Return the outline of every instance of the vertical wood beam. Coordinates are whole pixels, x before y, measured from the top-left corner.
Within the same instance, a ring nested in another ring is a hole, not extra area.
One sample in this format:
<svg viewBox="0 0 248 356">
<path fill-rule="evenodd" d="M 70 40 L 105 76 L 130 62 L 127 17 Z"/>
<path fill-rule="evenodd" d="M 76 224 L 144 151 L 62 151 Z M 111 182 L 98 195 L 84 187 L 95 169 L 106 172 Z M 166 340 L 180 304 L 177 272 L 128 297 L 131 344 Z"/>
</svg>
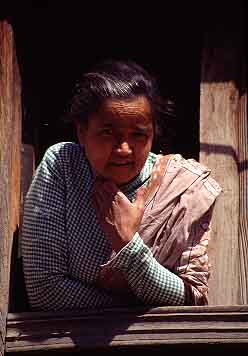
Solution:
<svg viewBox="0 0 248 356">
<path fill-rule="evenodd" d="M 19 224 L 20 183 L 20 159 L 21 137 L 21 84 L 15 49 L 14 38 L 11 25 L 3 20 L 0 24 L 0 356 L 4 351 L 4 343 L 6 327 L 6 320 L 8 309 L 9 283 L 10 267 L 11 251 L 13 235 L 17 233 Z"/>
<path fill-rule="evenodd" d="M 246 86 L 244 72 L 244 43 L 245 39 L 244 20 L 244 5 L 242 1 L 234 4 L 226 3 L 224 13 L 222 7 L 217 7 L 207 23 L 202 58 L 200 107 L 200 161 L 211 168 L 214 176 L 223 188 L 223 192 L 216 204 L 212 227 L 212 237 L 210 245 L 210 261 L 212 265 L 212 274 L 210 280 L 210 291 L 209 300 L 211 305 L 231 305 L 247 303 L 247 223 L 244 218 L 247 214 L 247 111 L 245 104 Z"/>
<path fill-rule="evenodd" d="M 239 169 L 239 230 L 238 234 L 239 248 L 239 267 L 240 299 L 242 304 L 248 304 L 248 135 L 247 112 L 247 87 L 245 83 L 246 73 L 246 63 L 243 55 L 243 76 L 244 80 L 242 83 L 238 111 L 238 147 Z"/>
</svg>

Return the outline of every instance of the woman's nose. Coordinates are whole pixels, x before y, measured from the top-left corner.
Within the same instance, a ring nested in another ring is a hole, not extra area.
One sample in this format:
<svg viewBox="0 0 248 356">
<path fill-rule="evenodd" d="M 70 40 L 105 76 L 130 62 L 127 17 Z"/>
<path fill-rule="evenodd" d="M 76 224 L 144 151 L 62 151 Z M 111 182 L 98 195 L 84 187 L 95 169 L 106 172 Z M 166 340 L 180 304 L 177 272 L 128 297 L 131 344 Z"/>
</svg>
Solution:
<svg viewBox="0 0 248 356">
<path fill-rule="evenodd" d="M 132 152 L 132 150 L 129 143 L 125 141 L 124 141 L 120 143 L 119 143 L 117 147 L 116 146 L 116 151 L 119 155 L 126 156 L 131 154 Z"/>
</svg>

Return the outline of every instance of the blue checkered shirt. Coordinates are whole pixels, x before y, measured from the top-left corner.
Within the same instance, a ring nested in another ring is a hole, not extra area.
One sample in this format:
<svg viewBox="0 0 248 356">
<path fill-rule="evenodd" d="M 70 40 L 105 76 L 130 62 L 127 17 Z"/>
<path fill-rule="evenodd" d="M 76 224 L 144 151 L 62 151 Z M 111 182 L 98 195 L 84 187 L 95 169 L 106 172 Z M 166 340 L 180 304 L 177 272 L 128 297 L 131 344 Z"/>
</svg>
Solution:
<svg viewBox="0 0 248 356">
<path fill-rule="evenodd" d="M 112 248 L 98 223 L 95 211 L 91 204 L 91 194 L 94 178 L 90 166 L 80 145 L 68 142 L 52 145 L 46 152 L 36 171 L 31 185 L 25 199 L 23 224 L 22 229 L 22 250 L 25 280 L 30 304 L 33 310 L 58 310 L 123 306 L 128 305 L 128 300 L 122 302 L 114 295 L 97 286 L 97 281 L 102 265 L 109 264 L 111 268 L 120 270 L 124 275 L 138 302 L 142 305 L 184 305 L 184 284 L 179 277 L 158 263 L 137 232 L 132 239 L 115 257 L 111 259 Z M 143 169 L 138 177 L 123 189 L 124 194 L 131 200 L 135 197 L 136 191 L 141 185 L 148 182 L 156 157 L 155 153 L 150 153 Z"/>
</svg>

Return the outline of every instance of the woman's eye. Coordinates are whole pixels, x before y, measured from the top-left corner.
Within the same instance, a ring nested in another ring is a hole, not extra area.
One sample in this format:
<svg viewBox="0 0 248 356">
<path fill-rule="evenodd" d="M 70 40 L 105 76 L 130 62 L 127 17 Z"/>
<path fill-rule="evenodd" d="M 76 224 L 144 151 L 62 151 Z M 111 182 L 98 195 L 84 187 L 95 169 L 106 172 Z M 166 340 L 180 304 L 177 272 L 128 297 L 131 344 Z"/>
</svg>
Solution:
<svg viewBox="0 0 248 356">
<path fill-rule="evenodd" d="M 108 128 L 104 129 L 102 129 L 101 132 L 102 135 L 107 135 L 108 136 L 113 134 L 113 130 Z"/>
<path fill-rule="evenodd" d="M 140 138 L 145 138 L 147 136 L 146 133 L 142 132 L 135 132 L 134 135 L 135 137 Z"/>
</svg>

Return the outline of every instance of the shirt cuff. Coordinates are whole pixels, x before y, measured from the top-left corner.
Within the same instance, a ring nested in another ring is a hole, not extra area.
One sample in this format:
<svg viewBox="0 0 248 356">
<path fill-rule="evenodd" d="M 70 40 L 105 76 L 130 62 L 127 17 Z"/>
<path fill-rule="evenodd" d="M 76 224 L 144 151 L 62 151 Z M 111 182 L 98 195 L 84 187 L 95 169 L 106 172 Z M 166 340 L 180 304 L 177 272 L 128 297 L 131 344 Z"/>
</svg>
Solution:
<svg viewBox="0 0 248 356">
<path fill-rule="evenodd" d="M 138 232 L 136 232 L 131 241 L 125 246 L 105 264 L 101 265 L 102 268 L 110 268 L 117 269 L 126 270 L 129 268 L 130 264 L 135 264 L 139 263 L 143 264 L 149 259 L 153 256 L 150 250 L 144 243 Z"/>
</svg>

